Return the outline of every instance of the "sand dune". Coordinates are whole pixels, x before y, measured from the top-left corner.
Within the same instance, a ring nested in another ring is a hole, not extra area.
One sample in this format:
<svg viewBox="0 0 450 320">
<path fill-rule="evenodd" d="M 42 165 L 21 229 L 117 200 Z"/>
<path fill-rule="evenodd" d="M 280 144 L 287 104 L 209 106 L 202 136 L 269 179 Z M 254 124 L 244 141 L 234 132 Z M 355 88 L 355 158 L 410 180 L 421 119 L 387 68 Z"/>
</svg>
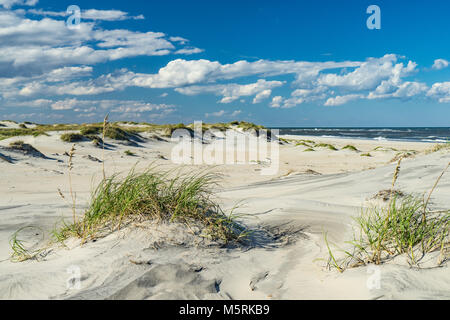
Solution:
<svg viewBox="0 0 450 320">
<path fill-rule="evenodd" d="M 342 273 L 326 268 L 327 253 L 323 233 L 327 232 L 332 242 L 344 247 L 352 232 L 352 219 L 362 208 L 380 200 L 371 199 L 378 191 L 388 188 L 395 164 L 391 162 L 397 152 L 387 148 L 416 150 L 417 154 L 403 161 L 398 186 L 404 192 L 421 194 L 430 189 L 443 168 L 450 160 L 450 153 L 443 151 L 427 154 L 422 152 L 431 146 L 423 143 L 411 143 L 329 139 L 313 139 L 335 144 L 340 150 L 319 149 L 314 152 L 304 152 L 306 147 L 290 143 L 280 147 L 280 170 L 276 176 L 260 176 L 258 169 L 265 167 L 263 163 L 218 166 L 214 168 L 224 175 L 223 187 L 216 196 L 226 210 L 238 204 L 243 223 L 254 231 L 249 242 L 242 246 L 223 247 L 189 233 L 182 225 L 145 223 L 132 225 L 98 240 L 81 245 L 79 240 L 72 239 L 66 242 L 66 247 L 51 244 L 40 259 L 14 263 L 9 260 L 11 252 L 8 241 L 12 233 L 26 225 L 37 227 L 22 234 L 30 245 L 41 246 L 47 244 L 50 231 L 59 219 L 71 216 L 70 206 L 58 196 L 57 189 L 68 192 L 66 169 L 68 158 L 64 153 L 72 144 L 61 142 L 58 131 L 46 136 L 12 138 L 0 141 L 0 154 L 13 161 L 0 161 L 1 180 L 0 187 L 0 299 L 284 299 L 450 299 L 450 274 L 447 263 L 438 268 L 429 268 L 433 263 L 424 261 L 421 269 L 413 268 L 400 258 L 375 269 L 371 266 L 349 269 Z M 170 160 L 172 144 L 163 140 L 145 137 L 138 145 L 126 145 L 107 140 L 111 147 L 105 153 L 105 165 L 108 174 L 127 171 L 138 161 L 137 169 L 156 163 L 169 168 L 177 168 Z M 88 203 L 91 190 L 101 178 L 102 149 L 89 142 L 76 143 L 73 180 L 80 215 Z M 445 175 L 433 195 L 433 205 L 438 209 L 448 209 L 450 189 L 450 175 Z M 45 157 L 16 153 L 8 149 L 9 143 L 19 139 L 39 150 Z M 73 273 L 80 273 L 80 288 L 67 287 Z M 368 285 L 375 271 L 381 278 L 379 289 Z M 341 149 L 351 142 L 360 152 Z M 363 152 L 371 152 L 372 157 L 360 157 Z M 130 150 L 136 155 L 126 156 L 124 150 Z M 378 146 L 384 147 L 384 151 L 372 150 Z"/>
</svg>

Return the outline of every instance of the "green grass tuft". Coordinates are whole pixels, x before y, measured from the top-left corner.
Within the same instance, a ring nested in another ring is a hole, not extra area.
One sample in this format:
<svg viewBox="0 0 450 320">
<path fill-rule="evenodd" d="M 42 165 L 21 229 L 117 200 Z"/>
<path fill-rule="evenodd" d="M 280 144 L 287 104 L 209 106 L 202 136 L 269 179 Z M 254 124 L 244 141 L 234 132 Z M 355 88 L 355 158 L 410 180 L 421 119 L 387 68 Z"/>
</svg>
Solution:
<svg viewBox="0 0 450 320">
<path fill-rule="evenodd" d="M 347 145 L 342 148 L 343 150 L 346 149 L 353 151 L 355 151 L 355 152 L 359 150 L 354 146 L 352 145 Z"/>
<path fill-rule="evenodd" d="M 83 135 L 76 133 L 65 133 L 60 136 L 60 139 L 65 142 L 79 142 L 85 140 L 85 138 Z"/>
<path fill-rule="evenodd" d="M 436 144 L 432 147 L 426 150 L 425 153 L 427 154 L 436 152 L 444 150 L 450 150 L 450 142 L 445 142 L 447 143 L 442 143 Z"/>
<path fill-rule="evenodd" d="M 102 129 L 102 127 L 98 126 L 83 126 L 80 130 L 80 134 L 85 135 L 96 135 L 100 133 Z"/>
<path fill-rule="evenodd" d="M 297 141 L 296 146 L 304 146 L 309 148 L 310 146 L 311 148 L 311 145 L 305 142 L 298 142 Z"/>
<path fill-rule="evenodd" d="M 162 135 L 165 137 L 171 137 L 175 131 L 179 129 L 186 130 L 187 130 L 192 138 L 194 136 L 194 132 L 192 128 L 189 127 L 184 125 L 183 123 L 178 123 L 180 124 L 172 125 L 167 125 L 163 127 L 163 131 Z M 203 132 L 207 130 L 204 124 L 202 127 L 202 130 Z"/>
<path fill-rule="evenodd" d="M 111 139 L 115 140 L 124 141 L 129 141 L 135 139 L 140 139 L 139 132 L 139 130 L 136 130 L 127 128 L 127 130 L 121 128 L 116 126 L 108 125 L 104 131 L 104 136 Z"/>
<path fill-rule="evenodd" d="M 263 126 L 261 125 L 256 125 L 256 124 L 244 121 L 240 121 L 238 125 L 236 125 L 244 131 L 256 130 L 256 131 L 264 129 L 267 129 Z"/>
<path fill-rule="evenodd" d="M 24 145 L 24 141 L 20 140 L 18 140 L 11 142 L 9 145 L 10 147 L 15 148 L 22 148 Z"/>
<path fill-rule="evenodd" d="M 1 140 L 17 136 L 34 136 L 45 135 L 47 134 L 43 131 L 38 129 L 22 129 L 24 128 L 16 129 L 7 129 L 9 128 L 0 130 L 0 140 Z"/>
<path fill-rule="evenodd" d="M 371 151 L 381 151 L 385 152 L 394 151 L 399 151 L 395 148 L 391 147 L 389 147 L 378 146 L 376 147 Z"/>
<path fill-rule="evenodd" d="M 82 218 L 73 224 L 64 226 L 60 231 L 55 233 L 55 237 L 61 240 L 71 236 L 79 237 L 85 240 L 111 232 L 135 220 L 152 220 L 160 222 L 180 222 L 187 226 L 196 225 L 202 229 L 202 235 L 225 243 L 243 240 L 247 234 L 245 228 L 236 223 L 234 215 L 226 215 L 217 203 L 212 200 L 212 190 L 215 183 L 216 176 L 211 174 L 198 174 L 180 175 L 170 179 L 167 172 L 159 172 L 154 167 L 142 173 L 137 173 L 132 170 L 125 178 L 121 179 L 116 175 L 102 181 L 93 194 L 90 205 Z"/>
<path fill-rule="evenodd" d="M 402 194 L 401 198 L 397 196 L 398 192 L 394 188 L 395 182 L 398 176 L 400 160 L 395 170 L 390 195 L 390 200 L 388 205 L 375 206 L 362 210 L 361 214 L 354 219 L 357 229 L 353 236 L 353 240 L 348 242 L 352 248 L 344 252 L 346 256 L 338 262 L 330 250 L 325 233 L 325 239 L 329 252 L 329 266 L 333 266 L 341 272 L 347 268 L 355 267 L 372 263 L 379 264 L 386 262 L 400 255 L 405 255 L 411 265 L 418 265 L 425 255 L 434 252 L 439 252 L 439 257 L 435 264 L 439 265 L 448 260 L 450 250 L 450 210 L 441 210 L 437 211 L 430 209 L 428 205 L 431 195 L 445 172 L 449 168 L 450 162 L 436 181 L 427 198 Z"/>
<path fill-rule="evenodd" d="M 110 126 L 108 126 L 105 131 L 105 137 L 115 140 L 129 141 L 130 134 L 126 131 L 118 127 Z"/>
<path fill-rule="evenodd" d="M 317 147 L 327 148 L 333 151 L 337 151 L 338 149 L 334 146 L 330 144 L 322 143 L 318 144 L 315 146 Z"/>
</svg>

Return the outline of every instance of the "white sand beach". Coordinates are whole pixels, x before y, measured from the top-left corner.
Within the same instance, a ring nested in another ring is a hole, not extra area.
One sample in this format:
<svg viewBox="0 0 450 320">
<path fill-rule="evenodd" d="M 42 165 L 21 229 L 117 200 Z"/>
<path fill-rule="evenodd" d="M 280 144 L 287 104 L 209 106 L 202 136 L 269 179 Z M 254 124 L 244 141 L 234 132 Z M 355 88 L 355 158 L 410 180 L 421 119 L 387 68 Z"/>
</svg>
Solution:
<svg viewBox="0 0 450 320">
<path fill-rule="evenodd" d="M 261 176 L 260 171 L 267 165 L 264 161 L 244 164 L 214 165 L 183 165 L 183 170 L 193 171 L 210 168 L 224 177 L 216 193 L 217 200 L 226 211 L 235 207 L 241 223 L 253 231 L 249 245 L 222 246 L 188 232 L 184 226 L 176 223 L 157 223 L 149 221 L 132 224 L 101 238 L 81 244 L 79 239 L 68 239 L 63 244 L 50 242 L 52 228 L 64 218 L 70 220 L 72 216 L 71 205 L 59 196 L 58 189 L 67 196 L 69 192 L 67 169 L 68 153 L 72 144 L 60 140 L 61 131 L 38 136 L 17 136 L 0 141 L 0 243 L 0 299 L 450 299 L 450 274 L 447 262 L 435 267 L 437 254 L 430 254 L 416 266 L 410 266 L 402 255 L 380 266 L 370 265 L 350 268 L 341 273 L 327 266 L 328 252 L 324 239 L 325 232 L 333 246 L 347 247 L 346 241 L 351 240 L 354 223 L 352 219 L 364 208 L 384 201 L 373 198 L 379 191 L 389 189 L 399 152 L 410 152 L 402 162 L 397 188 L 408 194 L 423 194 L 431 189 L 437 178 L 450 160 L 449 149 L 426 153 L 434 145 L 426 143 L 287 136 L 279 151 L 279 169 L 276 175 Z M 72 182 L 76 198 L 77 213 L 80 217 L 88 206 L 91 192 L 102 178 L 102 158 L 108 176 L 117 173 L 126 173 L 136 164 L 136 172 L 156 163 L 162 168 L 174 170 L 181 167 L 171 161 L 172 143 L 143 132 L 141 141 L 133 145 L 106 138 L 108 147 L 105 151 L 88 141 L 75 143 L 76 150 L 73 159 Z M 21 262 L 11 262 L 10 236 L 25 225 L 35 227 L 24 230 L 20 237 L 28 248 L 47 247 L 38 257 Z M 449 210 L 450 172 L 446 172 L 430 199 L 435 209 Z M 32 146 L 44 155 L 31 155 L 8 149 L 10 143 L 18 140 Z M 333 145 L 337 150 L 316 146 L 313 152 L 306 152 L 307 146 L 297 145 L 302 139 Z M 74 273 L 80 277 L 79 287 L 69 287 L 68 281 Z M 346 145 L 353 145 L 358 150 L 343 149 Z M 5 128 L 13 127 L 12 123 L 2 122 Z M 375 275 L 379 284 L 372 285 Z M 133 155 L 124 154 L 128 149 Z"/>
</svg>

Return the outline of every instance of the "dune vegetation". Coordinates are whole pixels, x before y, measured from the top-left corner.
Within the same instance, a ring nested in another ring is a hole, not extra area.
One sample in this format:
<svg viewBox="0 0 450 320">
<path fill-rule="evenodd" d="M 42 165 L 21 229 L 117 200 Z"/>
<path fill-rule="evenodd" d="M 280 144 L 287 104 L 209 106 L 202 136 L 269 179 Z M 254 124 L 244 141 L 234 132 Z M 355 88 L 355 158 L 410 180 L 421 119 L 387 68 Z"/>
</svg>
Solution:
<svg viewBox="0 0 450 320">
<path fill-rule="evenodd" d="M 400 172 L 400 166 L 402 159 L 399 159 L 393 175 L 388 205 L 374 206 L 362 210 L 361 214 L 354 219 L 356 227 L 353 238 L 348 242 L 352 248 L 344 250 L 344 258 L 336 260 L 325 235 L 325 239 L 329 253 L 328 265 L 336 268 L 341 272 L 348 268 L 371 264 L 380 264 L 391 260 L 400 255 L 406 255 L 409 263 L 416 266 L 428 254 L 434 252 L 439 253 L 436 265 L 440 265 L 449 258 L 450 246 L 450 210 L 434 210 L 430 208 L 430 199 L 440 180 L 449 167 L 450 162 L 445 168 L 437 179 L 433 187 L 426 196 L 405 195 L 394 188 Z"/>
<path fill-rule="evenodd" d="M 314 147 L 326 148 L 333 151 L 337 151 L 338 149 L 334 146 L 331 144 L 324 143 L 320 143 L 318 144 Z"/>
<path fill-rule="evenodd" d="M 342 148 L 344 150 L 348 150 L 355 151 L 355 152 L 359 150 L 354 146 L 352 145 L 347 145 Z"/>
<path fill-rule="evenodd" d="M 73 223 L 64 225 L 61 229 L 54 232 L 55 239 L 62 241 L 70 237 L 77 237 L 87 241 L 104 235 L 124 227 L 134 221 L 152 220 L 161 223 L 180 222 L 188 227 L 197 226 L 201 231 L 200 236 L 209 238 L 226 243 L 244 240 L 247 235 L 247 230 L 236 222 L 234 214 L 226 215 L 212 197 L 212 191 L 217 182 L 217 176 L 210 173 L 180 174 L 174 177 L 169 177 L 169 172 L 162 171 L 159 167 L 153 167 L 139 174 L 132 169 L 124 179 L 115 174 L 103 180 L 94 191 L 89 207 L 80 219 L 74 217 Z"/>
</svg>

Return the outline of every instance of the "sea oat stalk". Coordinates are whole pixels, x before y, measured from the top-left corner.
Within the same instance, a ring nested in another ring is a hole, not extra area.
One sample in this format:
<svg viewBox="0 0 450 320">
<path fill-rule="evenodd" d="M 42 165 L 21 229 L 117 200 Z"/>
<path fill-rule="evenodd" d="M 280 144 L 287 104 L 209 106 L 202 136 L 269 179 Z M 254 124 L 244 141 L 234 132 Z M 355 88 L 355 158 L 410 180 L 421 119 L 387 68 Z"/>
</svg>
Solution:
<svg viewBox="0 0 450 320">
<path fill-rule="evenodd" d="M 102 166 L 103 180 L 106 180 L 105 165 L 104 166 L 105 160 L 104 152 L 105 148 L 105 145 L 104 147 L 105 141 L 105 137 L 108 124 L 108 114 L 107 114 L 104 119 L 103 123 L 102 138 Z"/>
</svg>

